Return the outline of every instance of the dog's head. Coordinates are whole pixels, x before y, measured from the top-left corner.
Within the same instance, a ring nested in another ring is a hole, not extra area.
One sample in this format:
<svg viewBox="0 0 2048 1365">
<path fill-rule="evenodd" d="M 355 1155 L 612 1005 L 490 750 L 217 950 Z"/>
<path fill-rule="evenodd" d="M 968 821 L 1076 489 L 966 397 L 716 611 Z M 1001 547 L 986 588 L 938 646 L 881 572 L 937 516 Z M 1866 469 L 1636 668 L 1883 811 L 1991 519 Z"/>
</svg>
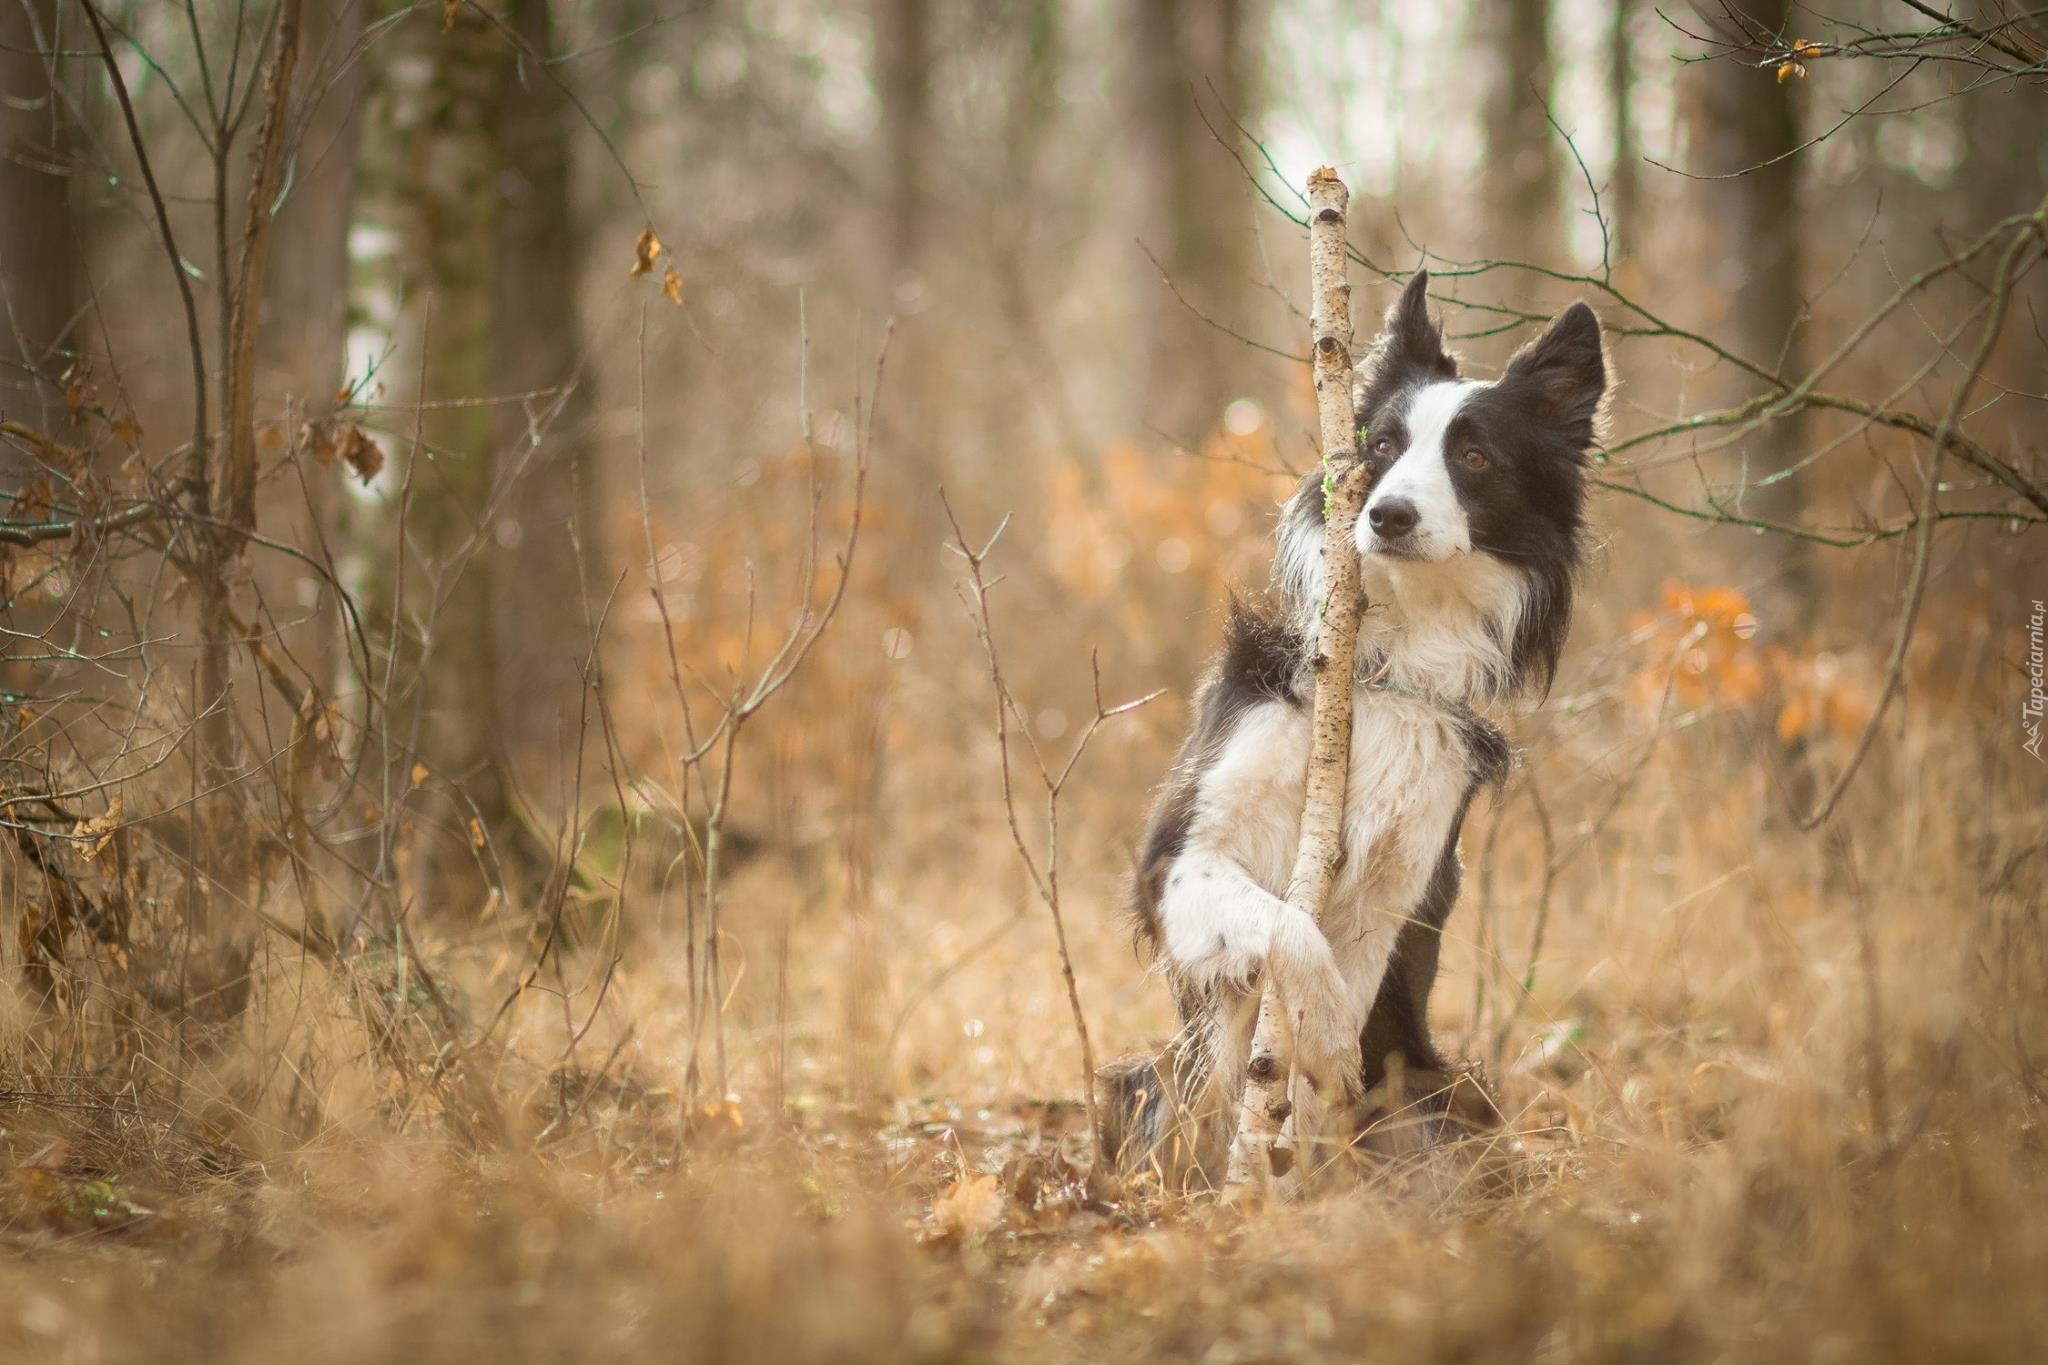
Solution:
<svg viewBox="0 0 2048 1365">
<path fill-rule="evenodd" d="M 1428 274 L 1419 270 L 1387 315 L 1384 328 L 1360 369 L 1354 395 L 1370 489 L 1355 535 L 1360 552 L 1406 572 L 1482 554 L 1533 572 L 1575 564 L 1581 526 L 1585 453 L 1593 445 L 1607 379 L 1598 321 L 1585 303 L 1574 303 L 1555 318 L 1542 335 L 1517 352 L 1497 382 L 1463 380 L 1427 310 Z"/>
</svg>

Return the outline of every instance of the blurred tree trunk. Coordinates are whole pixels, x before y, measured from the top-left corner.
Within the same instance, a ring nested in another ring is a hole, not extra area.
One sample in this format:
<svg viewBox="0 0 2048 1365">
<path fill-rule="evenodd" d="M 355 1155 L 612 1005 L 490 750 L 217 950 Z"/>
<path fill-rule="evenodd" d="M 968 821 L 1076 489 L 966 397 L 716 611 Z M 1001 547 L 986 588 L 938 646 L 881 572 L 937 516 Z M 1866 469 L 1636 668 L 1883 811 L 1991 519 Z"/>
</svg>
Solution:
<svg viewBox="0 0 2048 1365">
<path fill-rule="evenodd" d="M 2040 131 L 2048 126 L 2048 89 L 2037 83 L 2017 80 L 1992 84 L 1959 97 L 1956 111 L 1965 140 L 1964 157 L 1954 180 L 1963 192 L 1958 196 L 1931 196 L 1943 210 L 1939 229 L 1947 241 L 1957 245 L 1978 236 L 2003 217 L 2032 210 L 2048 187 L 2048 141 Z M 2037 269 L 2018 285 L 2015 317 L 2036 319 L 2035 325 L 2008 328 L 1988 367 L 1988 379 L 2022 391 L 2040 389 L 2042 352 L 2039 319 L 2048 318 L 2048 273 Z M 2048 405 L 2037 403 L 2003 404 L 1991 418 L 1987 434 L 2008 448 L 2038 460 L 2048 449 Z M 1979 0 L 1959 8 L 1980 31 L 2003 24 L 2013 41 L 2048 45 L 2048 18 L 2034 17 L 2015 23 L 2018 8 L 2004 0 Z M 1973 289 L 1988 287 L 1996 263 L 1984 259 L 1970 273 Z"/>
<path fill-rule="evenodd" d="M 588 448 L 591 376 L 579 372 L 582 342 L 575 283 L 583 252 L 572 219 L 569 146 L 572 111 L 559 86 L 531 55 L 520 54 L 513 63 L 498 111 L 495 251 L 492 266 L 491 377 L 495 393 L 525 397 L 493 406 L 492 444 L 509 488 L 493 533 L 499 561 L 494 577 L 499 721 L 525 789 L 546 801 L 556 797 L 577 737 L 583 663 L 606 586 L 602 485 Z M 531 54 L 547 54 L 552 40 L 548 0 L 512 0 L 503 16 Z"/>
<path fill-rule="evenodd" d="M 926 251 L 924 218 L 930 161 L 935 151 L 930 107 L 934 53 L 931 0 L 870 0 L 873 52 L 872 76 L 879 101 L 877 186 L 881 197 L 876 250 L 879 265 L 864 303 L 901 324 L 890 346 L 891 388 L 900 398 L 878 417 L 885 442 L 899 454 L 902 469 L 921 471 L 921 478 L 943 478 L 942 453 L 949 446 L 949 424 L 960 415 L 956 357 L 939 344 L 947 310 L 927 310 L 939 287 L 928 277 L 938 263 Z"/>
<path fill-rule="evenodd" d="M 420 379 L 419 449 L 412 453 L 404 550 L 409 563 L 401 629 L 399 677 L 409 683 L 413 715 L 393 714 L 402 741 L 416 724 L 418 757 L 431 773 L 429 789 L 418 801 L 411 882 L 420 905 L 453 910 L 476 902 L 479 866 L 488 885 L 500 884 L 491 852 L 514 846 L 515 818 L 490 698 L 497 696 L 499 661 L 489 511 L 496 482 L 491 409 L 482 401 L 506 388 L 492 372 L 493 246 L 501 202 L 496 110 L 510 55 L 505 39 L 476 14 L 457 9 L 446 26 L 437 7 L 411 14 L 386 37 L 390 105 L 378 164 L 391 175 L 383 207 L 397 229 L 404 293 L 400 351 L 385 370 L 393 388 Z"/>
<path fill-rule="evenodd" d="M 1511 4 L 1480 7 L 1474 12 L 1489 74 L 1482 109 L 1486 143 L 1484 248 L 1487 254 L 1540 263 L 1551 262 L 1560 246 L 1559 189 L 1561 171 L 1559 140 L 1545 117 L 1554 74 L 1548 34 L 1550 0 L 1518 0 Z"/>
<path fill-rule="evenodd" d="M 930 68 L 933 59 L 929 0 L 874 0 L 875 77 L 881 112 L 884 249 L 892 288 L 901 286 L 921 266 L 923 173 L 930 156 Z"/>
<path fill-rule="evenodd" d="M 1613 0 L 1609 44 L 1609 97 L 1611 112 L 1611 136 L 1614 152 L 1607 202 L 1603 206 L 1608 222 L 1611 262 L 1636 255 L 1642 184 L 1641 157 L 1630 99 L 1634 84 L 1635 45 L 1632 25 L 1638 9 L 1637 0 Z"/>
<path fill-rule="evenodd" d="M 1048 4 L 1023 4 L 1004 9 L 1010 20 L 1007 95 L 1002 126 L 1001 169 L 1006 195 L 988 198 L 985 222 L 994 247 L 1003 326 L 1031 370 L 1031 398 L 1046 417 L 1052 436 L 1070 452 L 1088 448 L 1089 440 L 1073 402 L 1067 373 L 1050 339 L 1042 291 L 1034 287 L 1045 267 L 1036 248 L 1055 238 L 1061 197 L 1043 182 L 1048 148 L 1057 144 L 1061 128 L 1057 82 L 1064 54 L 1059 7 Z M 983 402 L 985 443 L 992 449 L 1016 440 L 1016 404 L 998 399 Z M 1034 205 L 1033 213 L 1016 212 L 1018 203 Z"/>
<path fill-rule="evenodd" d="M 350 260 L 348 235 L 355 210 L 367 62 L 349 59 L 364 30 L 364 6 L 355 0 L 307 0 L 297 81 L 306 114 L 295 142 L 289 147 L 286 182 L 290 188 L 273 229 L 272 259 L 259 350 L 267 402 L 287 396 L 297 419 L 330 411 L 346 378 Z M 280 483 L 263 515 L 264 524 L 281 525 L 294 544 L 319 545 L 336 522 L 345 472 L 307 468 L 305 487 Z M 292 645 L 330 689 L 336 686 L 335 670 L 343 653 L 332 613 L 316 615 Z M 328 589 L 291 561 L 273 560 L 258 565 L 260 574 L 300 578 L 323 601 Z M 292 601 L 297 594 L 286 592 L 278 600 Z"/>
<path fill-rule="evenodd" d="M 275 223 L 269 303 L 262 323 L 263 362 L 271 372 L 271 382 L 292 396 L 301 412 L 326 412 L 344 379 L 348 304 L 348 234 L 355 205 L 366 63 L 347 60 L 364 33 L 364 6 L 354 0 L 308 0 L 302 36 L 299 82 L 307 113 L 295 143 L 289 150 L 288 195 Z"/>
<path fill-rule="evenodd" d="M 1239 170 L 1221 148 L 1213 147 L 1203 111 L 1219 137 L 1236 144 L 1235 122 L 1252 116 L 1253 86 L 1246 4 L 1241 0 L 1132 0 L 1125 12 L 1130 135 L 1129 190 L 1136 203 L 1128 216 L 1142 224 L 1142 242 L 1186 299 L 1226 326 L 1239 321 L 1244 293 L 1247 208 Z M 1138 433 L 1157 429 L 1196 445 L 1230 398 L 1230 373 L 1244 364 L 1249 353 L 1190 311 L 1159 278 L 1159 269 L 1134 250 L 1131 277 L 1138 338 L 1134 353 L 1139 372 L 1128 387 L 1134 402 L 1148 405 L 1133 412 L 1128 423 Z"/>
<path fill-rule="evenodd" d="M 0 4 L 0 413 L 48 430 L 65 414 L 59 376 L 75 301 L 75 228 L 70 210 L 70 178 L 64 117 L 53 83 L 54 61 L 44 55 L 54 42 L 57 0 L 7 0 Z M 10 481 L 17 461 L 11 452 L 1 458 Z"/>
<path fill-rule="evenodd" d="M 1724 301 L 1728 312 L 1710 332 L 1737 355 L 1779 375 L 1796 375 L 1800 364 L 1794 332 L 1803 312 L 1801 158 L 1784 156 L 1799 142 L 1793 87 L 1741 60 L 1717 59 L 1695 65 L 1686 115 L 1691 146 L 1689 169 L 1701 176 L 1734 175 L 1732 179 L 1688 181 L 1692 217 L 1707 241 L 1693 256 L 1705 273 L 1700 283 L 1708 300 Z M 1759 484 L 1795 464 L 1804 448 L 1804 423 L 1796 417 L 1778 419 L 1745 440 L 1738 451 L 1739 504 L 1747 514 L 1777 522 L 1799 522 L 1804 512 L 1804 480 L 1797 475 Z M 1770 557 L 1762 576 L 1766 623 L 1781 640 L 1797 641 L 1807 633 L 1814 614 L 1813 568 L 1807 544 L 1791 537 L 1773 536 L 1743 543 L 1745 560 L 1754 566 L 1758 554 Z M 1736 0 L 1751 29 L 1781 34 L 1789 16 L 1790 0 Z M 1760 382 L 1724 366 L 1716 376 L 1716 401 L 1741 402 L 1761 390 Z"/>
</svg>

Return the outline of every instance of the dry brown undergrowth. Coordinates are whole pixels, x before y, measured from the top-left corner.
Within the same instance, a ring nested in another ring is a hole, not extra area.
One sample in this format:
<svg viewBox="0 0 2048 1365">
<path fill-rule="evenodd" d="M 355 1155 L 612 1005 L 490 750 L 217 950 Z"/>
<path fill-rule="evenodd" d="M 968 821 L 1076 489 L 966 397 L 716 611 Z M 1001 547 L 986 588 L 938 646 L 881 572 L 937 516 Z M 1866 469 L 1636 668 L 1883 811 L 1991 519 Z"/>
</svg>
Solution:
<svg viewBox="0 0 2048 1365">
<path fill-rule="evenodd" d="M 1211 1202 L 1106 1194 L 1072 1172 L 1082 1120 L 1071 1098 L 1072 1044 L 1042 922 L 1022 915 L 996 951 L 963 960 L 993 916 L 950 891 L 1013 879 L 1001 832 L 983 827 L 943 862 L 880 878 L 873 905 L 892 965 L 889 995 L 913 1016 L 865 1097 L 854 1095 L 838 1026 L 844 925 L 816 917 L 797 926 L 775 987 L 772 943 L 739 939 L 754 984 L 733 1001 L 735 1103 L 682 1116 L 673 1079 L 683 1041 L 671 1007 L 679 966 L 651 930 L 619 968 L 601 1018 L 564 1064 L 561 1003 L 537 992 L 516 1006 L 490 1051 L 452 1062 L 498 1109 L 489 1126 L 442 1121 L 476 1092 L 435 1075 L 430 1028 L 416 1038 L 418 1075 L 394 1080 L 377 1058 L 356 986 L 278 958 L 239 1037 L 190 1062 L 178 1090 L 133 1103 L 90 1085 L 42 1081 L 1 1091 L 1 1357 L 25 1359 L 699 1359 L 1110 1358 L 2030 1360 L 2048 1314 L 2041 1101 L 2048 954 L 2033 776 L 1922 720 L 1900 742 L 1920 758 L 1917 788 L 1860 795 L 1849 836 L 1832 845 L 1761 830 L 1740 776 L 1715 769 L 1706 737 L 1668 737 L 1592 855 L 1561 878 L 1535 987 L 1496 1073 L 1517 1131 L 1500 1180 L 1472 1181 L 1454 1158 L 1380 1172 L 1299 1207 L 1262 1211 L 1258 1236 Z M 1468 863 L 1490 848 L 1492 890 L 1469 889 L 1439 1005 L 1442 1032 L 1483 1055 L 1530 929 L 1535 822 L 1510 799 L 1467 834 Z M 1120 1043 L 1164 1026 L 1162 994 L 1131 959 L 1113 910 L 1114 856 L 1097 847 L 1074 892 L 1077 969 L 1098 1029 Z M 489 933 L 429 940 L 421 950 L 466 1001 L 495 1000 L 496 948 Z M 282 1086 L 255 1112 L 236 1108 L 260 1065 L 319 1065 L 320 1126 L 296 1130 Z M 813 875 L 764 859 L 735 894 L 769 904 Z M 1509 961 L 1474 1020 L 1474 960 L 1483 952 Z M 7 1025 L 13 1056 L 36 1035 L 19 1010 Z M 1531 775 L 1562 791 L 1566 775 L 1538 754 Z M 1969 777 L 1987 760 L 2000 775 L 1987 793 Z"/>
</svg>

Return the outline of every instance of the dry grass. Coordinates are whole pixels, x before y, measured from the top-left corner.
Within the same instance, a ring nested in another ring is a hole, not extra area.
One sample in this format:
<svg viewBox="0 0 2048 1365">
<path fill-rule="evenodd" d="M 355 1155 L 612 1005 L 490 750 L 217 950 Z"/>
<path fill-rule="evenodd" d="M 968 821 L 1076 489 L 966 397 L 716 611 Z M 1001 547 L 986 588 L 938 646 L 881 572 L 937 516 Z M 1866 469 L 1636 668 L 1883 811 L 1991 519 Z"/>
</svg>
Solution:
<svg viewBox="0 0 2048 1365">
<path fill-rule="evenodd" d="M 1248 1213 L 1087 1182 L 1073 1034 L 1051 934 L 996 807 L 985 679 L 956 608 L 915 586 L 930 527 L 882 521 L 883 564 L 760 741 L 744 815 L 761 848 L 728 889 L 728 1099 L 682 1089 L 693 1053 L 683 929 L 648 848 L 623 883 L 578 896 L 539 976 L 530 918 L 509 905 L 478 923 L 414 922 L 407 947 L 321 960 L 267 934 L 245 1012 L 198 1034 L 92 1005 L 110 977 L 80 977 L 64 1010 L 17 991 L 0 1023 L 0 1358 L 38 1360 L 1195 1358 L 2033 1360 L 2048 1323 L 2043 1114 L 2048 1005 L 2043 782 L 2015 741 L 1984 721 L 1986 688 L 1936 662 L 1827 836 L 1795 836 L 1750 754 L 1771 714 L 1738 667 L 1681 690 L 1653 685 L 1671 623 L 1588 616 L 1566 683 L 1543 714 L 1517 722 L 1525 765 L 1466 830 L 1467 892 L 1454 920 L 1435 1015 L 1448 1046 L 1488 1065 L 1513 1122 L 1481 1168 L 1459 1153 L 1367 1170 L 1302 1206 Z M 1069 794 L 1062 880 L 1081 996 L 1105 1056 L 1168 1030 L 1166 993 L 1133 956 L 1119 901 L 1140 804 L 1184 717 L 1172 699 L 1104 728 Z M 1087 682 L 1035 613 L 1063 601 L 1104 641 L 1130 624 L 1115 573 L 1095 598 L 1066 576 L 1059 535 L 1032 536 L 1048 557 L 1007 589 L 1020 705 L 1046 731 L 1085 716 Z M 1183 692 L 1207 622 L 1186 637 L 1134 638 L 1105 662 L 1115 699 L 1161 681 Z M 1202 509 L 1247 496 L 1229 473 L 1166 523 L 1144 533 L 1200 535 Z M 633 682 L 645 621 L 619 645 L 620 694 L 658 713 L 658 686 Z M 1214 601 L 1208 581 L 1168 585 L 1152 600 Z M 622 747 L 659 754 L 655 720 Z M 1815 762 L 1839 762 L 1838 740 L 1816 731 Z"/>
</svg>

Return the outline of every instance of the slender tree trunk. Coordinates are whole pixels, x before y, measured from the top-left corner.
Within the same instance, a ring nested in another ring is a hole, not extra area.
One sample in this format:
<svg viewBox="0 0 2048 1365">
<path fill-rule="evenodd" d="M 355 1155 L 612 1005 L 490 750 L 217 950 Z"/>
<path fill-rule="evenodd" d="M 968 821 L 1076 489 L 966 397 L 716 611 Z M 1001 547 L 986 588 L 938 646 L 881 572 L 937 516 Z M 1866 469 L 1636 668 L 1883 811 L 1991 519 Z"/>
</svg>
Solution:
<svg viewBox="0 0 2048 1365">
<path fill-rule="evenodd" d="M 0 412 L 49 430 L 65 411 L 61 385 L 55 382 L 64 366 L 63 351 L 72 344 L 67 334 L 75 304 L 75 228 L 70 209 L 70 174 L 65 117 L 55 92 L 53 59 L 45 55 L 56 40 L 57 0 L 9 0 L 0 6 Z M 0 477 L 15 482 L 17 458 L 0 450 Z"/>
<path fill-rule="evenodd" d="M 574 281 L 582 251 L 572 220 L 569 145 L 571 109 L 549 73 L 530 56 L 520 56 L 506 84 L 497 122 L 498 199 L 492 274 L 491 378 L 497 392 L 526 396 L 494 407 L 491 444 L 508 480 L 507 498 L 493 533 L 499 560 L 494 578 L 499 722 L 524 788 L 545 804 L 555 799 L 573 756 L 589 631 L 606 589 L 602 484 L 587 441 L 592 375 L 580 372 L 581 332 Z M 552 45 L 548 0 L 512 0 L 504 16 L 531 53 L 546 54 Z"/>
<path fill-rule="evenodd" d="M 1355 644 L 1364 605 L 1360 561 L 1352 534 L 1364 501 L 1367 482 L 1356 452 L 1348 262 L 1345 254 L 1348 187 L 1326 166 L 1309 176 L 1313 362 L 1326 490 L 1324 570 L 1328 587 L 1319 617 L 1310 753 L 1296 858 L 1285 901 L 1320 924 L 1341 857 L 1355 694 Z M 1315 1133 L 1318 1116 L 1296 1107 L 1290 1039 L 1300 1021 L 1286 1018 L 1288 1007 L 1269 980 L 1260 1001 L 1227 1176 L 1231 1187 L 1292 1193 L 1302 1177 L 1294 1147 Z M 1293 1118 L 1293 1143 L 1282 1129 Z"/>
</svg>

